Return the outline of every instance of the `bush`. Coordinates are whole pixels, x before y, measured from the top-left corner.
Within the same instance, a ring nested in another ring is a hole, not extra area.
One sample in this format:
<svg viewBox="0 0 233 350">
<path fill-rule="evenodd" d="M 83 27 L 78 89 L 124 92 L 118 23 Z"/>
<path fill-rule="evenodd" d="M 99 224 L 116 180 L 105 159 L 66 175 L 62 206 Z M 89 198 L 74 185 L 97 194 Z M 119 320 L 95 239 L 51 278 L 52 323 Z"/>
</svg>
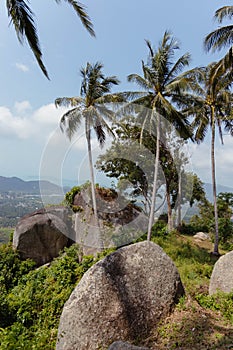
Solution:
<svg viewBox="0 0 233 350">
<path fill-rule="evenodd" d="M 73 245 L 67 249 L 57 258 L 53 260 L 50 266 L 45 265 L 33 270 L 32 262 L 21 262 L 15 252 L 9 247 L 3 249 L 4 253 L 1 257 L 1 265 L 6 267 L 2 271 L 0 279 L 3 293 L 0 294 L 1 309 L 0 310 L 0 350 L 28 349 L 39 350 L 44 349 L 51 350 L 55 348 L 59 320 L 64 304 L 83 275 L 92 265 L 104 256 L 110 252 L 106 251 L 94 258 L 94 256 L 84 256 L 81 262 L 79 262 L 80 251 L 78 245 Z M 3 279 L 5 272 L 7 276 Z"/>
</svg>

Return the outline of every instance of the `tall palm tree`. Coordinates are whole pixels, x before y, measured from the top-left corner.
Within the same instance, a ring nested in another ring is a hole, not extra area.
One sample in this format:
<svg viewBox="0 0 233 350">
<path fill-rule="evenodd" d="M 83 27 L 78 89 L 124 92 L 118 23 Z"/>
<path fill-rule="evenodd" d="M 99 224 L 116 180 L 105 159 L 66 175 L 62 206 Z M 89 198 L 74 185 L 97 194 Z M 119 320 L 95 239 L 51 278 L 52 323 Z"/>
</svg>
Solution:
<svg viewBox="0 0 233 350">
<path fill-rule="evenodd" d="M 196 78 L 197 85 L 192 97 L 188 97 L 190 105 L 190 109 L 186 111 L 191 115 L 194 116 L 193 127 L 195 131 L 195 140 L 199 142 L 203 141 L 207 133 L 209 126 L 211 130 L 211 166 L 215 220 L 215 231 L 214 254 L 219 256 L 219 240 L 218 217 L 216 183 L 215 154 L 215 144 L 216 128 L 218 128 L 220 139 L 223 145 L 223 133 L 222 128 L 233 136 L 233 123 L 232 104 L 233 100 L 230 88 L 232 84 L 232 73 L 228 71 L 225 71 L 224 67 L 218 63 L 212 63 L 206 67 L 194 69 L 193 73 Z M 186 102 L 188 105 L 188 100 Z"/>
<path fill-rule="evenodd" d="M 135 74 L 128 75 L 128 80 L 135 83 L 144 90 L 143 95 L 132 102 L 148 107 L 149 112 L 143 116 L 142 129 L 142 136 L 146 125 L 154 125 L 156 132 L 156 149 L 154 169 L 154 175 L 152 197 L 153 198 L 149 217 L 148 230 L 147 239 L 151 240 L 151 231 L 154 220 L 155 203 L 157 186 L 157 181 L 160 149 L 161 129 L 161 116 L 173 124 L 178 131 L 185 137 L 190 136 L 188 125 L 188 121 L 176 107 L 173 102 L 176 100 L 176 96 L 181 94 L 186 88 L 189 83 L 189 79 L 185 77 L 181 74 L 182 70 L 190 63 L 190 57 L 189 52 L 183 55 L 175 61 L 174 56 L 175 52 L 180 48 L 178 43 L 174 38 L 170 32 L 166 31 L 156 51 L 152 48 L 150 41 L 145 41 L 149 50 L 149 54 L 147 63 L 142 62 L 142 67 L 143 75 Z M 172 226 L 171 218 L 169 218 L 169 226 Z M 136 96 L 139 92 L 135 92 Z M 131 97 L 134 95 L 131 92 Z"/>
<path fill-rule="evenodd" d="M 42 54 L 34 18 L 34 14 L 33 12 L 25 0 L 7 0 L 6 3 L 8 14 L 15 29 L 19 42 L 22 44 L 25 37 L 42 71 L 47 78 L 49 78 L 48 73 L 46 69 L 42 60 Z M 71 5 L 76 13 L 80 19 L 82 23 L 89 33 L 93 36 L 95 35 L 92 24 L 84 6 L 80 2 L 73 0 L 64 0 Z M 55 0 L 57 4 L 61 3 L 61 0 Z"/>
<path fill-rule="evenodd" d="M 207 35 L 204 40 L 204 46 L 207 51 L 213 50 L 213 52 L 222 50 L 222 49 L 230 47 L 227 53 L 219 63 L 222 64 L 225 69 L 232 68 L 233 56 L 233 26 L 231 23 L 230 25 L 226 25 L 218 28 Z M 233 6 L 225 6 L 216 10 L 214 17 L 221 24 L 225 18 L 231 20 L 233 16 Z"/>
<path fill-rule="evenodd" d="M 117 102 L 121 102 L 122 98 L 120 94 L 109 94 L 113 85 L 118 85 L 119 81 L 115 76 L 105 77 L 102 72 L 103 66 L 100 62 L 93 64 L 87 63 L 86 67 L 80 69 L 82 80 L 80 97 L 65 97 L 55 99 L 55 106 L 62 106 L 73 107 L 62 116 L 60 123 L 62 130 L 66 132 L 67 136 L 71 139 L 81 124 L 83 119 L 85 124 L 85 132 L 87 141 L 89 165 L 91 181 L 91 188 L 93 208 L 96 225 L 99 227 L 98 213 L 96 200 L 94 174 L 93 166 L 91 140 L 91 133 L 93 128 L 100 145 L 103 146 L 106 138 L 106 130 L 109 134 L 114 135 L 106 120 L 112 120 L 114 114 L 104 103 Z M 101 248 L 103 248 L 103 244 L 102 237 L 100 237 Z M 101 235 L 100 229 L 99 234 Z"/>
</svg>

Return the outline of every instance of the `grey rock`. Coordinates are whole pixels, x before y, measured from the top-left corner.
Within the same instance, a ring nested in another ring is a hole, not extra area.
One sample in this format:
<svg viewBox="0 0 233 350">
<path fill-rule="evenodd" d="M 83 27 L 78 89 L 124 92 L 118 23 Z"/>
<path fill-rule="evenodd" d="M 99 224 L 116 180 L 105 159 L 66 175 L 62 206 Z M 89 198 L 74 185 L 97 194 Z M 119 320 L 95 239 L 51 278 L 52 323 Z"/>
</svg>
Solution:
<svg viewBox="0 0 233 350">
<path fill-rule="evenodd" d="M 208 240 L 210 239 L 209 235 L 203 232 L 198 232 L 192 237 L 195 239 L 203 241 Z"/>
<path fill-rule="evenodd" d="M 123 197 L 117 194 L 111 198 L 112 197 L 103 196 L 103 193 L 96 192 L 98 212 L 99 227 L 96 226 L 90 194 L 90 190 L 83 190 L 77 194 L 76 193 L 73 204 L 79 209 L 75 215 L 75 236 L 74 241 L 82 246 L 84 254 L 94 254 L 99 251 L 102 245 L 106 248 L 123 246 L 135 240 L 145 233 L 148 225 L 148 219 L 141 209 L 131 203 Z"/>
<path fill-rule="evenodd" d="M 15 229 L 13 237 L 13 246 L 19 253 L 21 258 L 24 259 L 30 258 L 36 262 L 37 266 L 40 266 L 49 262 L 55 257 L 57 257 L 62 249 L 68 245 L 69 229 L 65 222 L 61 218 L 64 214 L 60 208 L 55 215 L 55 208 L 53 208 L 51 212 L 41 209 L 23 217 L 18 223 Z"/>
<path fill-rule="evenodd" d="M 112 344 L 111 345 L 108 349 L 109 350 L 150 350 L 147 348 L 143 347 L 135 346 L 129 343 L 120 341 L 117 341 Z"/>
<path fill-rule="evenodd" d="M 69 299 L 64 306 L 59 326 L 56 350 L 95 350 L 102 347 L 106 348 L 114 341 L 120 340 L 132 342 L 136 339 L 142 339 L 148 336 L 161 320 L 171 312 L 175 304 L 184 293 L 183 287 L 177 269 L 172 261 L 159 246 L 151 242 L 144 241 L 121 248 L 94 265 L 87 271 L 72 293 Z"/>
<path fill-rule="evenodd" d="M 220 291 L 227 293 L 233 292 L 233 251 L 230 252 L 220 257 L 216 263 L 215 262 L 214 268 L 211 275 L 209 289 L 209 294 L 211 295 L 216 293 Z"/>
</svg>

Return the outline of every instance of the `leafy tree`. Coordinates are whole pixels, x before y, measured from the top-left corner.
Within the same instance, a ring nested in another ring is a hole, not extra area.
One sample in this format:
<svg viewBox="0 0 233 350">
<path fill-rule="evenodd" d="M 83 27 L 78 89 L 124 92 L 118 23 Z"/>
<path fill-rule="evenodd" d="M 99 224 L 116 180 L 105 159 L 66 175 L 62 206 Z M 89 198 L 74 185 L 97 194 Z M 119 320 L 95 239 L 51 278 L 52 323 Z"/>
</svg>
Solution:
<svg viewBox="0 0 233 350">
<path fill-rule="evenodd" d="M 229 248 L 229 244 L 232 244 L 233 232 L 233 224 L 231 220 L 232 214 L 232 206 L 231 208 L 233 195 L 232 193 L 219 193 L 217 197 L 218 219 L 219 237 L 219 241 L 227 248 Z M 196 232 L 201 230 L 209 232 L 215 232 L 215 212 L 214 205 L 205 199 L 199 202 L 199 215 L 192 217 L 190 222 L 193 227 L 196 228 Z"/>
<path fill-rule="evenodd" d="M 89 164 L 91 183 L 92 200 L 95 220 L 97 227 L 99 227 L 96 199 L 94 177 L 94 173 L 92 156 L 91 137 L 92 128 L 94 129 L 96 136 L 101 147 L 104 145 L 106 138 L 106 130 L 110 135 L 115 136 L 111 128 L 107 123 L 105 119 L 112 121 L 114 114 L 107 106 L 105 103 L 122 101 L 122 96 L 119 94 L 109 94 L 113 85 L 118 85 L 119 81 L 115 76 L 105 77 L 102 71 L 104 66 L 98 62 L 94 64 L 87 63 L 86 67 L 81 69 L 82 84 L 81 85 L 80 97 L 68 97 L 56 98 L 55 103 L 56 107 L 61 106 L 74 107 L 62 116 L 60 124 L 62 129 L 71 140 L 84 119 L 85 127 L 85 131 L 87 143 Z M 100 239 L 101 246 L 103 244 L 102 239 Z M 101 235 L 100 230 L 99 233 Z"/>
<path fill-rule="evenodd" d="M 7 0 L 6 3 L 8 14 L 16 32 L 18 39 L 21 44 L 23 43 L 24 39 L 26 39 L 36 59 L 39 66 L 46 77 L 49 78 L 48 73 L 43 62 L 42 58 L 42 54 L 41 50 L 38 36 L 33 12 L 29 5 L 28 6 L 29 1 L 23 0 Z M 92 24 L 84 6 L 79 2 L 75 0 L 64 0 L 71 5 L 76 13 L 80 19 L 82 23 L 89 33 L 93 36 L 95 35 Z M 61 0 L 55 0 L 57 4 L 61 3 Z"/>
<path fill-rule="evenodd" d="M 148 132 L 144 131 L 144 135 L 142 140 L 140 140 L 141 128 L 136 119 L 132 117 L 127 117 L 124 121 L 117 125 L 115 132 L 118 136 L 113 142 L 110 148 L 102 155 L 100 155 L 96 164 L 97 168 L 105 172 L 110 177 L 118 178 L 118 188 L 126 190 L 131 190 L 130 194 L 136 197 L 140 196 L 144 197 L 143 203 L 145 207 L 145 212 L 149 214 L 152 200 L 153 184 L 153 164 L 156 151 L 156 137 Z M 166 187 L 164 200 L 161 200 L 159 205 L 154 209 L 157 213 L 163 206 L 166 200 L 167 204 L 168 220 L 168 231 L 173 229 L 172 211 L 177 200 L 178 190 L 178 181 L 177 160 L 174 159 L 174 155 L 167 140 L 160 139 L 160 155 L 159 159 L 160 163 L 159 175 L 157 181 L 157 193 L 157 198 L 162 197 L 158 192 L 163 192 Z M 185 192 L 183 188 L 183 197 Z"/>
<path fill-rule="evenodd" d="M 216 128 L 218 128 L 221 141 L 223 145 L 223 136 L 222 127 L 224 127 L 225 131 L 233 135 L 232 108 L 232 94 L 230 89 L 232 82 L 232 76 L 231 72 L 226 71 L 217 63 L 212 63 L 206 67 L 194 69 L 192 73 L 196 80 L 197 85 L 196 85 L 195 90 L 191 98 L 189 97 L 185 102 L 190 104 L 189 109 L 185 111 L 190 115 L 194 116 L 193 127 L 195 131 L 195 140 L 199 142 L 203 141 L 207 133 L 209 126 L 211 130 L 211 160 L 212 178 L 214 203 L 215 219 L 215 241 L 213 254 L 219 255 L 218 248 L 219 239 L 218 224 L 218 211 L 217 204 L 215 158 L 215 140 Z"/>
<path fill-rule="evenodd" d="M 189 79 L 185 78 L 181 73 L 184 67 L 188 66 L 191 56 L 187 53 L 181 56 L 178 60 L 174 61 L 174 53 L 180 48 L 178 42 L 173 38 L 172 34 L 166 31 L 158 47 L 157 51 L 154 51 L 149 41 L 146 41 L 149 52 L 147 63 L 142 62 L 142 67 L 143 75 L 135 74 L 128 75 L 128 80 L 135 83 L 146 92 L 133 102 L 143 106 L 149 109 L 147 113 L 143 115 L 142 126 L 142 139 L 146 124 L 150 125 L 147 130 L 156 129 L 156 153 L 154 167 L 154 172 L 152 202 L 148 227 L 148 241 L 151 237 L 151 231 L 154 219 L 155 200 L 156 196 L 159 159 L 161 130 L 161 116 L 173 124 L 178 131 L 185 137 L 191 136 L 187 126 L 188 122 L 184 116 L 175 106 L 173 102 L 176 100 L 176 96 L 181 94 L 186 88 L 189 83 Z M 129 95 L 133 98 L 133 92 Z M 134 96 L 138 96 L 138 91 Z"/>
</svg>

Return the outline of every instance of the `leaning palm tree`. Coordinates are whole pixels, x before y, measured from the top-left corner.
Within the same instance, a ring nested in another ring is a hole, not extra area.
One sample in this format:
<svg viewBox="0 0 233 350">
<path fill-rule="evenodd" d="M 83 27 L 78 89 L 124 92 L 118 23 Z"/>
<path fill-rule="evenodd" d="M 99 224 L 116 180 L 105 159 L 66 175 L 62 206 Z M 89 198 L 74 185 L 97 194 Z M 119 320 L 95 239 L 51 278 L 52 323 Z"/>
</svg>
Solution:
<svg viewBox="0 0 233 350">
<path fill-rule="evenodd" d="M 182 136 L 186 137 L 190 136 L 188 125 L 188 121 L 176 107 L 174 103 L 177 95 L 181 95 L 189 83 L 189 79 L 185 78 L 181 73 L 184 67 L 188 66 L 190 59 L 189 53 L 182 55 L 178 60 L 174 61 L 174 53 L 180 48 L 178 42 L 175 40 L 170 32 L 166 31 L 160 44 L 156 52 L 152 47 L 150 41 L 145 41 L 149 50 L 149 54 L 147 63 L 142 62 L 142 67 L 143 75 L 135 74 L 128 75 L 128 80 L 135 83 L 144 90 L 143 95 L 132 102 L 147 107 L 148 113 L 143 115 L 142 128 L 142 138 L 146 125 L 154 125 L 156 137 L 156 147 L 154 169 L 154 175 L 151 208 L 149 218 L 147 238 L 151 240 L 151 232 L 154 219 L 158 171 L 161 142 L 161 117 L 172 123 Z M 169 215 L 168 228 L 172 227 L 171 215 Z M 140 92 L 135 92 L 136 97 Z M 132 92 L 130 97 L 134 96 Z"/>
<path fill-rule="evenodd" d="M 62 106 L 73 107 L 63 115 L 60 122 L 62 130 L 66 132 L 66 133 L 70 140 L 80 126 L 83 119 L 85 124 L 85 133 L 87 142 L 89 165 L 91 181 L 91 188 L 93 208 L 96 225 L 99 228 L 97 205 L 96 200 L 94 175 L 91 142 L 91 133 L 93 128 L 94 130 L 100 145 L 102 147 L 106 139 L 106 131 L 113 136 L 114 134 L 105 120 L 112 120 L 114 114 L 104 103 L 117 102 L 121 102 L 122 98 L 120 94 L 109 94 L 113 85 L 118 85 L 119 81 L 115 76 L 105 77 L 102 72 L 103 66 L 100 62 L 93 64 L 87 63 L 86 67 L 85 67 L 80 70 L 82 79 L 80 97 L 68 97 L 58 98 L 54 101 L 56 106 Z M 101 248 L 103 248 L 103 244 L 102 237 L 100 237 Z M 101 235 L 100 230 L 99 233 Z"/>
<path fill-rule="evenodd" d="M 25 0 L 7 0 L 6 3 L 8 14 L 15 29 L 19 42 L 22 44 L 25 37 L 36 59 L 39 66 L 46 77 L 49 78 L 48 73 L 46 69 L 42 60 L 42 54 L 34 18 L 34 14 L 29 6 Z M 95 35 L 92 24 L 84 6 L 80 2 L 73 0 L 66 0 L 73 8 L 76 13 L 80 19 L 82 23 L 89 33 L 93 36 Z M 58 4 L 61 3 L 61 0 L 55 0 Z"/>
<path fill-rule="evenodd" d="M 226 25 L 218 28 L 207 35 L 204 40 L 204 46 L 207 51 L 213 51 L 211 52 L 219 51 L 225 48 L 229 48 L 227 53 L 219 63 L 226 69 L 228 68 L 232 68 L 233 54 L 233 26 L 231 23 L 230 25 Z M 214 18 L 221 24 L 225 18 L 231 20 L 233 16 L 233 6 L 225 6 L 216 10 Z"/>
<path fill-rule="evenodd" d="M 192 73 L 195 77 L 197 83 L 196 88 L 191 97 L 187 97 L 186 104 L 190 104 L 189 109 L 185 111 L 194 117 L 192 125 L 195 131 L 195 140 L 199 142 L 203 141 L 207 133 L 209 126 L 211 130 L 211 167 L 214 205 L 215 229 L 214 255 L 219 255 L 219 238 L 218 217 L 216 185 L 215 153 L 215 142 L 216 128 L 218 128 L 221 141 L 223 145 L 223 132 L 222 128 L 233 136 L 233 118 L 232 107 L 233 97 L 231 92 L 232 78 L 232 72 L 224 70 L 224 67 L 218 63 L 212 63 L 206 67 L 194 69 Z"/>
</svg>

